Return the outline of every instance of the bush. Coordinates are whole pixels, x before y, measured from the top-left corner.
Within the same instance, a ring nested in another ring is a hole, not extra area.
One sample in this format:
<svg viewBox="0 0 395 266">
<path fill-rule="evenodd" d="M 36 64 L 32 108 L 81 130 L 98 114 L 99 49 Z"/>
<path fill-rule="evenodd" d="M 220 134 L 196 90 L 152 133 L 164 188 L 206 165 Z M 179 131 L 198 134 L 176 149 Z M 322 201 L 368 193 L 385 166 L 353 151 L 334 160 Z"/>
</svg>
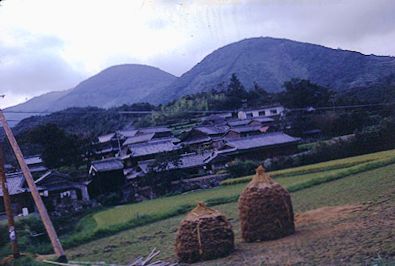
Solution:
<svg viewBox="0 0 395 266">
<path fill-rule="evenodd" d="M 242 176 L 251 175 L 255 173 L 255 170 L 259 164 L 259 163 L 255 161 L 249 160 L 243 161 L 238 159 L 232 162 L 231 162 L 227 168 L 228 171 L 230 175 L 230 177 L 238 177 Z"/>
<path fill-rule="evenodd" d="M 115 193 L 104 194 L 106 195 L 100 195 L 97 199 L 98 202 L 104 206 L 114 206 L 120 203 L 122 199 L 122 198 L 119 194 L 114 192 Z"/>
</svg>

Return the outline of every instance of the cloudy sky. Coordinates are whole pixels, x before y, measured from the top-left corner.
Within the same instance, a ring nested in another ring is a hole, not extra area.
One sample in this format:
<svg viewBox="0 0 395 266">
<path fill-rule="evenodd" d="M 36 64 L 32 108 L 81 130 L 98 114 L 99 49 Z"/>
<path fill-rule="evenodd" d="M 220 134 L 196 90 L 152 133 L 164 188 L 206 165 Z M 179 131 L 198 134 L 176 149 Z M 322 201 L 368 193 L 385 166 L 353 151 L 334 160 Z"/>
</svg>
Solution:
<svg viewBox="0 0 395 266">
<path fill-rule="evenodd" d="M 368 54 L 395 55 L 395 1 L 391 0 L 265 0 L 256 1 L 218 0 L 144 0 L 116 0 L 110 1 L 90 0 L 4 0 L 0 2 L 0 94 L 6 94 L 6 98 L 0 102 L 0 107 L 10 106 L 46 92 L 72 88 L 84 79 L 111 65 L 125 63 L 136 63 L 152 65 L 179 76 L 201 60 L 212 51 L 226 44 L 246 38 L 261 36 L 270 36 L 320 44 L 331 47 L 358 51 Z"/>
</svg>

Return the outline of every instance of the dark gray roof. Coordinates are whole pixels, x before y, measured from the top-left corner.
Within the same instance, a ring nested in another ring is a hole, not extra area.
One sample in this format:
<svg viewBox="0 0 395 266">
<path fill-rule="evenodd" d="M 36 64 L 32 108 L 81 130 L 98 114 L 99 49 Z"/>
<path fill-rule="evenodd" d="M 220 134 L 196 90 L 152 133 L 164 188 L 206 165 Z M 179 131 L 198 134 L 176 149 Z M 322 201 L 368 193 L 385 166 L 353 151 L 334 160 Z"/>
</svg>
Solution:
<svg viewBox="0 0 395 266">
<path fill-rule="evenodd" d="M 252 121 L 249 119 L 239 119 L 237 120 L 229 121 L 227 124 L 231 127 L 243 126 L 247 125 Z"/>
<path fill-rule="evenodd" d="M 178 145 L 175 145 L 172 140 L 173 139 L 163 139 L 165 140 L 158 139 L 160 140 L 155 140 L 144 143 L 143 143 L 128 145 L 128 149 L 131 151 L 131 155 L 132 157 L 136 157 L 155 154 L 176 150 L 182 148 Z"/>
<path fill-rule="evenodd" d="M 201 126 L 194 128 L 194 129 L 204 133 L 208 135 L 212 135 L 225 134 L 229 128 L 230 127 L 224 126 Z"/>
<path fill-rule="evenodd" d="M 12 174 L 8 174 L 6 175 L 7 183 L 8 190 L 10 195 L 15 195 L 26 191 L 27 190 L 23 188 L 23 186 L 25 179 L 22 173 L 14 173 Z M 1 186 L 0 187 L 0 196 L 3 196 L 3 192 Z"/>
<path fill-rule="evenodd" d="M 48 168 L 44 166 L 31 166 L 33 167 L 29 167 L 30 172 L 33 173 L 39 172 L 43 172 L 48 170 Z"/>
<path fill-rule="evenodd" d="M 137 143 L 146 142 L 153 139 L 155 134 L 156 133 L 151 133 L 147 134 L 139 135 L 127 138 L 123 145 L 124 146 Z"/>
<path fill-rule="evenodd" d="M 117 131 L 117 134 L 121 137 L 125 138 L 134 137 L 138 132 L 138 130 L 119 130 L 121 131 Z"/>
<path fill-rule="evenodd" d="M 261 126 L 245 126 L 241 127 L 238 127 L 232 128 L 228 131 L 233 131 L 239 133 L 251 132 L 255 132 L 260 131 Z"/>
<path fill-rule="evenodd" d="M 256 117 L 251 120 L 256 121 L 263 123 L 268 122 L 272 122 L 275 120 L 272 118 L 264 116 L 259 116 L 261 117 Z"/>
<path fill-rule="evenodd" d="M 119 170 L 123 169 L 123 164 L 121 160 L 117 158 L 110 158 L 101 160 L 97 161 L 93 161 L 91 164 L 91 166 L 90 173 L 93 169 L 94 170 L 97 172 L 103 172 Z"/>
<path fill-rule="evenodd" d="M 243 150 L 256 148 L 275 145 L 285 144 L 290 143 L 297 142 L 301 139 L 292 137 L 284 133 L 280 132 L 275 132 L 271 133 L 242 138 L 236 139 L 231 139 L 227 140 L 227 144 L 231 146 L 236 148 L 238 150 Z"/>
<path fill-rule="evenodd" d="M 98 142 L 101 143 L 105 143 L 110 141 L 117 135 L 114 133 L 108 133 L 110 134 L 103 135 L 98 137 Z"/>
<path fill-rule="evenodd" d="M 167 132 L 171 132 L 171 129 L 170 129 L 166 127 L 153 127 L 149 128 L 142 128 L 138 130 L 141 133 L 147 134 L 150 133 L 154 133 Z"/>
<path fill-rule="evenodd" d="M 193 153 L 181 155 L 180 157 L 180 161 L 178 165 L 170 164 L 167 166 L 167 170 L 191 168 L 192 167 L 203 166 L 213 159 L 217 156 L 217 154 L 213 152 L 205 152 L 207 153 L 199 154 Z M 145 161 L 140 161 L 138 164 L 144 173 L 148 173 L 150 169 L 149 168 L 151 164 L 155 162 L 155 160 L 149 160 Z"/>
<path fill-rule="evenodd" d="M 203 138 L 198 138 L 187 141 L 182 142 L 182 144 L 186 144 L 189 145 L 202 143 L 207 142 L 209 142 L 213 139 L 210 137 L 207 137 Z"/>
<path fill-rule="evenodd" d="M 40 156 L 31 156 L 33 157 L 28 157 L 24 159 L 27 165 L 30 165 L 43 163 L 43 162 Z"/>
</svg>

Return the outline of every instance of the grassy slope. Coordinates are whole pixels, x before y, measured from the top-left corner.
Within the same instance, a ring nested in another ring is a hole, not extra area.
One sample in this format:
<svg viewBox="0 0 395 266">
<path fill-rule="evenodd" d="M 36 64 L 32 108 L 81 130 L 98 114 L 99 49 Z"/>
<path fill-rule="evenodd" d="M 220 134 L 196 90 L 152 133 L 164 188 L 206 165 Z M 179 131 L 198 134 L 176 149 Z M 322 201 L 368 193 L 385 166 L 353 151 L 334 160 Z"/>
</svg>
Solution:
<svg viewBox="0 0 395 266">
<path fill-rule="evenodd" d="M 174 253 L 173 248 L 175 232 L 179 223 L 183 216 L 178 216 L 169 219 L 125 231 L 104 239 L 97 240 L 67 251 L 68 254 L 71 258 L 79 260 L 103 260 L 103 257 L 108 262 L 126 263 L 136 256 L 148 253 L 151 248 L 155 247 L 162 251 L 161 258 L 174 259 Z M 349 176 L 332 182 L 319 185 L 296 192 L 291 194 L 296 212 L 304 211 L 317 208 L 324 206 L 331 206 L 347 204 L 352 204 L 370 201 L 379 201 L 382 195 L 393 193 L 395 185 L 395 164 Z M 232 222 L 236 235 L 239 236 L 238 212 L 236 203 L 229 203 L 227 204 L 219 205 L 215 208 L 222 211 Z M 392 195 L 392 204 L 395 204 L 395 199 Z"/>
<path fill-rule="evenodd" d="M 94 214 L 93 217 L 97 224 L 97 229 L 100 229 L 127 222 L 136 217 L 143 215 L 162 215 L 170 211 L 174 211 L 178 208 L 190 204 L 194 204 L 198 201 L 207 201 L 214 200 L 221 197 L 226 197 L 237 196 L 246 184 L 237 184 L 235 185 L 215 188 L 213 189 L 195 192 L 143 202 L 136 204 L 124 205 Z M 275 177 L 277 176 L 276 181 L 287 187 L 295 185 L 313 179 L 321 177 L 324 170 L 326 175 L 335 174 L 348 168 L 367 163 L 372 161 L 395 156 L 395 150 L 381 152 L 322 163 L 289 169 L 273 172 L 272 176 Z"/>
</svg>

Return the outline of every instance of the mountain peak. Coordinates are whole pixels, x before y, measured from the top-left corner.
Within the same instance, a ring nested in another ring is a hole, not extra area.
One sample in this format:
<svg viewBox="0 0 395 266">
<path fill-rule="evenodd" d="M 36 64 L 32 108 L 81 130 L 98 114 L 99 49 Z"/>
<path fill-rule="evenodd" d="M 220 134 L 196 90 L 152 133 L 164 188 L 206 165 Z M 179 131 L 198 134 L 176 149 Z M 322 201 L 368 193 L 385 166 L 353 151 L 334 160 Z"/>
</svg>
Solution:
<svg viewBox="0 0 395 266">
<path fill-rule="evenodd" d="M 175 81 L 158 95 L 150 95 L 149 99 L 157 103 L 169 101 L 184 95 L 210 90 L 216 87 L 220 84 L 227 83 L 234 72 L 246 88 L 253 88 L 254 82 L 272 93 L 282 90 L 283 83 L 293 78 L 308 79 L 315 83 L 337 90 L 366 85 L 395 72 L 395 57 L 366 55 L 357 52 L 330 48 L 315 44 L 270 37 L 258 37 L 246 39 L 221 47 L 205 57 L 202 61 Z"/>
</svg>

